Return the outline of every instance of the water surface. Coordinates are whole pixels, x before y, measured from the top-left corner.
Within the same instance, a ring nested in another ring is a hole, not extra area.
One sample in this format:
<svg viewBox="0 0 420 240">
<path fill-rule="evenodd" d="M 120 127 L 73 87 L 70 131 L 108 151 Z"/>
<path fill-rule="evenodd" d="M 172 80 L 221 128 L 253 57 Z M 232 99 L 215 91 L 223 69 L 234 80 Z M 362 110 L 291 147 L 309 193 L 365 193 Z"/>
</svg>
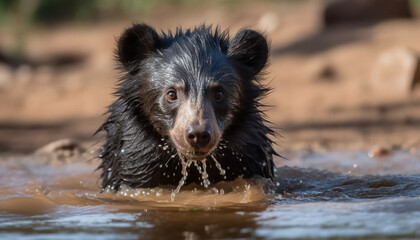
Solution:
<svg viewBox="0 0 420 240">
<path fill-rule="evenodd" d="M 287 154 L 289 160 L 275 159 L 279 167 L 276 171 L 275 192 L 266 195 L 262 188 L 270 188 L 266 184 L 241 180 L 212 186 L 208 189 L 203 189 L 198 186 L 184 186 L 172 202 L 170 189 L 157 189 L 125 190 L 117 194 L 99 192 L 98 172 L 94 172 L 98 162 L 83 155 L 68 161 L 49 159 L 33 155 L 25 156 L 0 156 L 0 239 L 207 239 L 361 239 L 420 239 L 420 152 L 399 150 L 380 158 L 370 158 L 366 152 L 342 152 L 314 153 L 298 152 Z"/>
</svg>

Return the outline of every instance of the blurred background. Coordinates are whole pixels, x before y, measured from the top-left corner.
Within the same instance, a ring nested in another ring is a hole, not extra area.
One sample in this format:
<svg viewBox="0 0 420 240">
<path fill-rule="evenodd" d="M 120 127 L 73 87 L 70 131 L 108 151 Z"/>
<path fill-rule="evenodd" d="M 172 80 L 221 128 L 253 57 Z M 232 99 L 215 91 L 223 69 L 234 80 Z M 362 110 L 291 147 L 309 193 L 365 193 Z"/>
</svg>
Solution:
<svg viewBox="0 0 420 240">
<path fill-rule="evenodd" d="M 420 37 L 419 0 L 247 0 L 78 0 L 0 0 L 0 153 L 29 153 L 49 142 L 64 138 L 71 138 L 88 146 L 95 141 L 100 140 L 100 136 L 92 136 L 103 120 L 107 106 L 114 100 L 112 93 L 119 75 L 115 68 L 113 52 L 115 48 L 115 38 L 132 22 L 145 22 L 160 30 L 174 29 L 179 26 L 189 28 L 202 23 L 220 25 L 222 29 L 230 29 L 232 36 L 241 27 L 250 27 L 264 32 L 271 41 L 271 57 L 265 80 L 274 90 L 265 102 L 271 106 L 267 111 L 268 117 L 279 133 L 277 151 L 305 150 L 322 151 L 345 149 L 369 149 L 375 146 L 386 148 L 420 148 Z"/>
</svg>

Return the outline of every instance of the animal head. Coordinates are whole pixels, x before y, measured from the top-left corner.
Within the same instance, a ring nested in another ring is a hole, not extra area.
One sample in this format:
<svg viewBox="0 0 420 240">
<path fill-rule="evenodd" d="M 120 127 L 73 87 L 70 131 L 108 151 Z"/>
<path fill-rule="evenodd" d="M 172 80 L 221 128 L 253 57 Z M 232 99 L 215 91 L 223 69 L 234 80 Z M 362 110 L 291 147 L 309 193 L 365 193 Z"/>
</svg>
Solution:
<svg viewBox="0 0 420 240">
<path fill-rule="evenodd" d="M 244 111 L 254 106 L 256 99 L 261 93 L 259 88 L 252 82 L 265 66 L 268 58 L 268 45 L 266 40 L 260 33 L 248 29 L 240 30 L 233 38 L 229 37 L 227 32 L 221 32 L 217 29 L 213 31 L 210 27 L 201 26 L 192 30 L 183 31 L 179 30 L 174 34 L 158 33 L 148 25 L 142 24 L 134 24 L 123 32 L 118 40 L 117 59 L 124 74 L 118 93 L 131 103 L 133 113 L 146 118 L 156 132 L 170 141 L 179 154 L 189 159 L 198 160 L 204 159 L 214 151 L 225 134 L 235 121 L 240 121 Z"/>
</svg>

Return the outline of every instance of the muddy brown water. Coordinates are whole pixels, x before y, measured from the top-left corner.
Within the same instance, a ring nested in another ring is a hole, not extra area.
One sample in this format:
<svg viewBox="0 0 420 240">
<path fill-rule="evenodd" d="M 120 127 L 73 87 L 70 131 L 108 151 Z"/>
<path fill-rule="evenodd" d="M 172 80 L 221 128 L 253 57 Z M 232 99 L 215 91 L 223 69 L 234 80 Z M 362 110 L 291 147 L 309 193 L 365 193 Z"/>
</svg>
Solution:
<svg viewBox="0 0 420 240">
<path fill-rule="evenodd" d="M 410 151 L 398 150 L 386 157 L 370 158 L 366 152 L 340 152 L 318 153 L 297 152 L 286 154 L 290 160 L 275 159 L 278 166 L 276 173 L 275 191 L 269 194 L 263 192 L 268 185 L 257 181 L 249 182 L 240 179 L 234 182 L 221 184 L 204 189 L 194 186 L 186 186 L 171 200 L 172 189 L 125 189 L 117 194 L 99 192 L 98 172 L 94 172 L 98 160 L 87 160 L 90 156 L 80 156 L 70 161 L 54 160 L 33 155 L 17 156 L 0 156 L 0 239 L 420 239 L 420 151 L 414 149 Z"/>
</svg>

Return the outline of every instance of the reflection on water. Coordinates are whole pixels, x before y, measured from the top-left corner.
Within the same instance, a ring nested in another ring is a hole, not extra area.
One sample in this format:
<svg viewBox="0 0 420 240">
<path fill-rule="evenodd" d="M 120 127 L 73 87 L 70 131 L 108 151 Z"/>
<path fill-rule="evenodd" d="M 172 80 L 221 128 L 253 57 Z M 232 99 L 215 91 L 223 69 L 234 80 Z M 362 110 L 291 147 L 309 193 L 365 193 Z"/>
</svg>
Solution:
<svg viewBox="0 0 420 240">
<path fill-rule="evenodd" d="M 69 163 L 47 160 L 34 156 L 2 156 L 0 162 L 0 239 L 152 239 L 171 238 L 175 239 L 230 238 L 299 239 L 313 238 L 318 239 L 355 239 L 420 239 L 420 157 L 418 153 L 399 151 L 388 157 L 373 159 L 363 152 L 337 152 L 322 154 L 297 152 L 289 155 L 290 161 L 279 160 L 276 175 L 275 193 L 265 195 L 262 189 L 268 187 L 257 181 L 251 183 L 240 179 L 232 183 L 219 184 L 208 189 L 202 189 L 197 186 L 186 186 L 171 200 L 171 189 L 144 189 L 138 190 L 126 189 L 117 194 L 99 193 L 98 172 L 94 171 L 98 163 L 94 161 L 85 161 L 83 157 Z"/>
</svg>

